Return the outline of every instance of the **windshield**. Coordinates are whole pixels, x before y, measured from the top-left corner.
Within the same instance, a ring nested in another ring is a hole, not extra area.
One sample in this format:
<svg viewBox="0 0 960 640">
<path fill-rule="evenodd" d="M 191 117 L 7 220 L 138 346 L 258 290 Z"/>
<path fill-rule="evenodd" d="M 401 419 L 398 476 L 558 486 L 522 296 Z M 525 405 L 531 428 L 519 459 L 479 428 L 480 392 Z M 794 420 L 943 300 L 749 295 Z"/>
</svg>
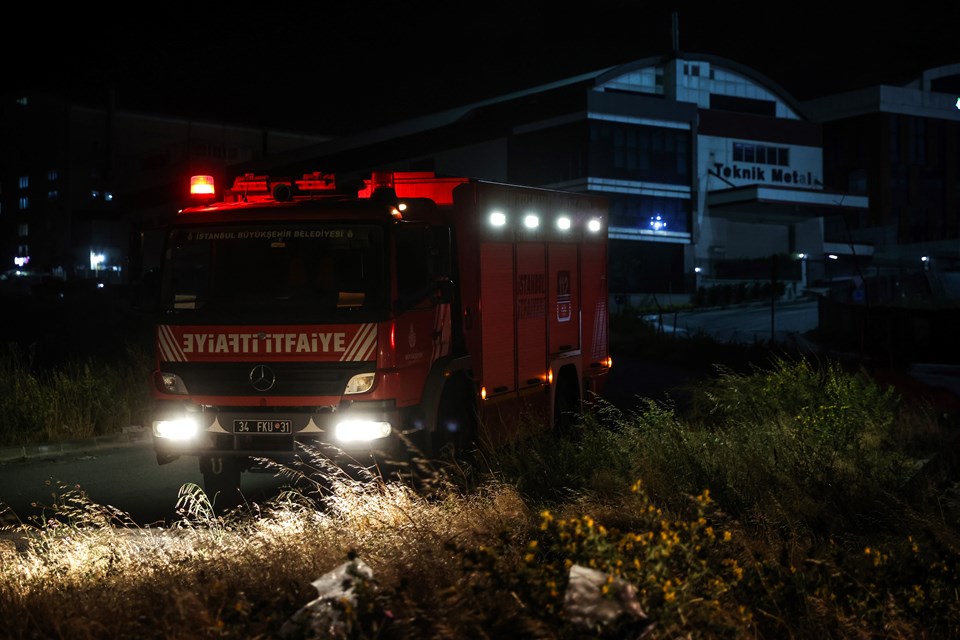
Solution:
<svg viewBox="0 0 960 640">
<path fill-rule="evenodd" d="M 386 304 L 387 283 L 384 276 L 382 230 L 375 226 L 305 223 L 294 225 L 228 225 L 172 229 L 168 239 L 163 280 L 162 304 L 165 312 L 188 315 L 193 318 L 234 322 L 330 322 L 383 312 Z"/>
</svg>

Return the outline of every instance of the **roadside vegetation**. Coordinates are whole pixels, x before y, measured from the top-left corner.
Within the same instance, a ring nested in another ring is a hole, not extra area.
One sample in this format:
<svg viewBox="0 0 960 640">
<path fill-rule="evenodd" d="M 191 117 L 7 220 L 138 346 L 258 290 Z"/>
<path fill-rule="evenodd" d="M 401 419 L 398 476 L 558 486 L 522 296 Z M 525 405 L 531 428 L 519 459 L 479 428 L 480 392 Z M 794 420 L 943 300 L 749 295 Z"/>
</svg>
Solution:
<svg viewBox="0 0 960 640">
<path fill-rule="evenodd" d="M 289 481 L 289 489 L 270 501 L 223 512 L 195 484 L 181 487 L 178 522 L 164 529 L 138 528 L 123 512 L 88 501 L 81 486 L 59 486 L 41 518 L 24 523 L 0 505 L 0 611 L 4 638 L 144 638 L 960 638 L 960 501 L 956 465 L 956 417 L 878 383 L 865 372 L 827 359 L 760 349 L 732 352 L 696 338 L 664 339 L 633 323 L 613 326 L 615 363 L 618 351 L 681 358 L 712 373 L 682 393 L 683 400 L 639 398 L 636 410 L 625 411 L 593 396 L 573 429 L 458 461 L 414 463 L 406 480 L 385 481 L 376 468 L 342 470 L 314 450 L 304 449 L 302 466 L 274 468 Z M 130 364 L 93 371 L 144 380 Z"/>
<path fill-rule="evenodd" d="M 54 442 L 117 433 L 129 425 L 142 424 L 150 401 L 147 384 L 150 362 L 143 350 L 131 345 L 107 357 L 88 355 L 67 358 L 52 365 L 40 362 L 35 346 L 10 343 L 0 351 L 0 446 L 18 446 Z"/>
</svg>

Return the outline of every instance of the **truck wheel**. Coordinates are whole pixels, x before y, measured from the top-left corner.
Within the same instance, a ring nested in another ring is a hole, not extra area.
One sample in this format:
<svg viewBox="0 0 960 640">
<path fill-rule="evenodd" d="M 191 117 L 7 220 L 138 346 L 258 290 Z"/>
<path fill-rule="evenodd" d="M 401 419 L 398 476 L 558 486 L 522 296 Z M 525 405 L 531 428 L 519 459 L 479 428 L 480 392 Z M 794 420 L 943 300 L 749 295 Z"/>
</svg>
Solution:
<svg viewBox="0 0 960 640">
<path fill-rule="evenodd" d="M 241 503 L 240 485 L 244 459 L 235 457 L 205 457 L 200 459 L 200 465 L 203 478 L 205 492 L 217 511 L 236 506 Z"/>
<path fill-rule="evenodd" d="M 476 446 L 477 419 L 471 384 L 463 376 L 449 380 L 446 384 L 438 407 L 437 422 L 431 440 L 431 456 L 437 460 L 448 460 L 460 458 Z"/>
<path fill-rule="evenodd" d="M 575 374 L 570 373 L 567 369 L 561 372 L 555 392 L 553 417 L 554 421 L 554 429 L 561 434 L 569 432 L 576 420 L 577 415 L 580 411 L 580 396 Z"/>
</svg>

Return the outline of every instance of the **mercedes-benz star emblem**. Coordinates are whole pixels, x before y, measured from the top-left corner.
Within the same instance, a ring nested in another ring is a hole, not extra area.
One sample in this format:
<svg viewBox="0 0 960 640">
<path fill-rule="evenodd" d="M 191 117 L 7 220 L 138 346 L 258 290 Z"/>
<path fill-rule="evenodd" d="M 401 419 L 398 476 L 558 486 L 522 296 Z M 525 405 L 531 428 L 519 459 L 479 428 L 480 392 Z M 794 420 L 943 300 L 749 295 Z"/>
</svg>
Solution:
<svg viewBox="0 0 960 640">
<path fill-rule="evenodd" d="M 274 387 L 276 380 L 276 376 L 273 370 L 268 366 L 260 364 L 253 367 L 250 372 L 249 377 L 250 382 L 253 388 L 260 392 L 266 392 Z"/>
</svg>

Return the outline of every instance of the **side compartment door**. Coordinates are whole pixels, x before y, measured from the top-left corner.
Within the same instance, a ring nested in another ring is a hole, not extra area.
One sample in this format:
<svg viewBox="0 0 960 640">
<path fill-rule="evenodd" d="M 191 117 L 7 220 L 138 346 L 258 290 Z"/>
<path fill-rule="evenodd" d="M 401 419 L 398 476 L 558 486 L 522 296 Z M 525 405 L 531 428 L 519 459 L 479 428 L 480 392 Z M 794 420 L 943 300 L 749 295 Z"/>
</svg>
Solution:
<svg viewBox="0 0 960 640">
<path fill-rule="evenodd" d="M 547 288 L 545 268 L 545 252 L 543 243 L 522 243 L 517 245 L 516 301 L 517 307 L 517 387 L 521 389 L 543 385 L 546 377 L 547 358 L 546 353 L 547 347 L 546 314 Z"/>
<path fill-rule="evenodd" d="M 606 262 L 607 258 L 604 244 L 596 242 L 592 243 L 586 242 L 581 245 L 581 269 L 580 273 L 583 315 L 583 353 L 585 362 L 589 364 L 598 363 L 608 356 L 608 322 Z"/>
<path fill-rule="evenodd" d="M 490 394 L 498 394 L 516 390 L 515 370 L 514 299 L 514 268 L 513 245 L 505 243 L 484 243 L 480 249 L 481 326 L 482 344 L 482 383 Z"/>
<path fill-rule="evenodd" d="M 552 354 L 580 349 L 580 300 L 577 246 L 573 244 L 549 244 L 548 270 L 549 301 L 548 310 L 550 345 L 549 349 Z"/>
</svg>

